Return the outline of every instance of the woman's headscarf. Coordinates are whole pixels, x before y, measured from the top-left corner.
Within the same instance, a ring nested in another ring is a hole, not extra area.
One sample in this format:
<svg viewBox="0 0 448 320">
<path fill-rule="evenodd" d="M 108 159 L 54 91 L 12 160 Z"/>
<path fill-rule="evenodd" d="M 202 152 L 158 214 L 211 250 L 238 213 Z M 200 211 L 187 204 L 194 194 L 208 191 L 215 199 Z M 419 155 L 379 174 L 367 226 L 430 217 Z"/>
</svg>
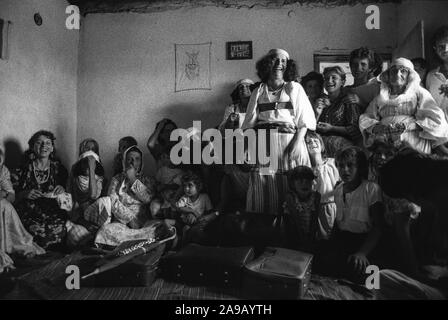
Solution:
<svg viewBox="0 0 448 320">
<path fill-rule="evenodd" d="M 406 90 L 412 86 L 416 86 L 415 85 L 419 86 L 421 81 L 420 77 L 416 71 L 415 71 L 413 63 L 409 60 L 405 58 L 398 58 L 394 60 L 393 60 L 391 64 L 388 69 L 384 71 L 378 76 L 378 80 L 383 84 L 387 85 L 389 87 L 390 85 L 389 72 L 392 67 L 404 67 L 408 69 L 409 70 L 408 81 L 407 85 Z"/>
<path fill-rule="evenodd" d="M 97 163 L 95 170 L 95 178 L 98 180 L 103 178 L 104 174 L 104 170 L 102 166 L 101 161 L 98 155 L 94 151 L 90 150 L 80 155 L 79 159 L 73 167 L 73 171 L 75 182 L 80 190 L 83 192 L 87 192 L 89 189 L 89 177 L 84 175 L 83 169 L 87 165 L 86 158 L 90 156 L 94 158 Z"/>
<path fill-rule="evenodd" d="M 286 50 L 278 48 L 277 48 L 275 49 L 271 49 L 268 53 L 268 55 L 280 54 L 285 56 L 289 61 L 290 57 L 289 54 Z"/>
<path fill-rule="evenodd" d="M 141 175 L 143 172 L 143 152 L 137 147 L 139 146 L 131 146 L 123 152 L 123 163 L 122 161 L 123 168 L 123 172 L 125 172 L 127 165 L 126 167 L 126 162 L 127 154 L 130 152 L 136 152 L 140 154 L 141 159 L 141 163 L 140 168 L 136 168 L 137 170 L 137 175 Z"/>
<path fill-rule="evenodd" d="M 420 87 L 421 78 L 415 70 L 413 65 L 411 61 L 405 58 L 396 58 L 391 64 L 389 68 L 381 73 L 377 78 L 381 83 L 380 94 L 379 92 L 378 103 L 379 107 L 386 104 L 390 99 L 390 85 L 389 72 L 392 67 L 406 67 L 409 71 L 408 78 L 405 90 L 404 90 L 403 94 L 406 95 L 412 92 L 416 92 Z"/>
</svg>

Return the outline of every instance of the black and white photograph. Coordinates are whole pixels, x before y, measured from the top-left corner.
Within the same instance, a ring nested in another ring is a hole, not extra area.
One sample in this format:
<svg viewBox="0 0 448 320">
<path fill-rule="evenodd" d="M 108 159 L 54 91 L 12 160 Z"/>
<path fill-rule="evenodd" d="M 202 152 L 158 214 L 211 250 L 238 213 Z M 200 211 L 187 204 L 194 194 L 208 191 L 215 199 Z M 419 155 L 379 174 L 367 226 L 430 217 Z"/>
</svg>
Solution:
<svg viewBox="0 0 448 320">
<path fill-rule="evenodd" d="M 160 307 L 169 319 L 252 317 L 266 320 L 285 312 L 278 301 L 321 300 L 382 301 L 386 300 L 448 300 L 448 0 L 0 0 L 0 300 L 152 300 L 149 309 Z"/>
</svg>

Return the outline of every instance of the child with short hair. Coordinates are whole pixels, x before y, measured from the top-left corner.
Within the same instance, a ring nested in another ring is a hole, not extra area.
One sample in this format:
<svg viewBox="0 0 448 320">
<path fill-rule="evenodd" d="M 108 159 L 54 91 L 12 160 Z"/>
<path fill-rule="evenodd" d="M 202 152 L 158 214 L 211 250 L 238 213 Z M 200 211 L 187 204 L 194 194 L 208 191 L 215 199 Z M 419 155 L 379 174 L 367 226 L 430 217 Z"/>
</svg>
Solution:
<svg viewBox="0 0 448 320">
<path fill-rule="evenodd" d="M 339 173 L 336 167 L 334 158 L 327 158 L 326 156 L 324 143 L 320 135 L 313 131 L 308 131 L 305 137 L 305 140 L 310 158 L 312 168 L 316 177 L 314 189 L 320 193 L 322 210 L 320 211 L 318 228 L 319 230 L 318 239 L 329 239 L 332 232 L 336 215 L 336 205 L 334 201 L 334 189 L 336 185 L 340 180 Z"/>
<path fill-rule="evenodd" d="M 287 173 L 290 192 L 286 195 L 286 199 L 283 205 L 284 212 L 290 219 L 287 220 L 290 225 L 292 237 L 288 234 L 288 240 L 292 243 L 288 243 L 288 247 L 307 252 L 313 252 L 315 247 L 315 243 L 317 239 L 318 227 L 318 220 L 320 208 L 320 202 L 321 196 L 317 191 L 313 191 L 313 185 L 316 178 L 311 168 L 304 166 L 298 166 Z"/>
<path fill-rule="evenodd" d="M 363 150 L 357 147 L 348 147 L 337 153 L 336 163 L 342 183 L 335 187 L 335 201 L 337 209 L 335 231 L 328 248 L 328 254 L 323 256 L 323 263 L 327 272 L 347 278 L 352 281 L 361 282 L 365 280 L 367 266 L 371 264 L 371 256 L 378 243 L 381 233 L 380 225 L 384 210 L 381 188 L 375 183 L 367 180 L 368 172 L 368 162 Z"/>
<path fill-rule="evenodd" d="M 216 217 L 217 213 L 212 213 L 213 207 L 209 197 L 206 193 L 203 192 L 203 183 L 201 178 L 196 174 L 192 172 L 188 172 L 182 177 L 183 191 L 183 195 L 176 203 L 176 208 L 179 214 L 179 218 L 175 220 L 171 219 L 166 220 L 167 224 L 172 225 L 177 225 L 178 229 L 182 229 L 182 244 L 184 245 L 189 242 L 194 241 L 200 241 L 204 235 L 203 230 L 210 219 Z"/>
</svg>

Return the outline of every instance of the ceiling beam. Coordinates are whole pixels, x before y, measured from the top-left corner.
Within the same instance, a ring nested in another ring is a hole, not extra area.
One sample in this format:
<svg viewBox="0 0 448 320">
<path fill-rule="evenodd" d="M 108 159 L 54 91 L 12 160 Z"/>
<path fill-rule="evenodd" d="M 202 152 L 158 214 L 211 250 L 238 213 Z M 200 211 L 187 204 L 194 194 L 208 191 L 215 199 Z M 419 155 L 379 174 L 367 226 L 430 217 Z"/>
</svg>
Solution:
<svg viewBox="0 0 448 320">
<path fill-rule="evenodd" d="M 332 7 L 346 5 L 352 6 L 358 4 L 389 3 L 399 3 L 403 0 L 244 0 L 242 1 L 230 0 L 139 0 L 68 0 L 71 4 L 79 6 L 82 15 L 97 13 L 137 12 L 143 13 L 154 12 L 158 12 L 177 9 L 187 7 L 202 7 L 209 6 L 229 8 L 245 8 L 249 9 L 256 8 L 279 8 L 286 5 L 290 5 L 294 4 L 321 7 Z"/>
</svg>

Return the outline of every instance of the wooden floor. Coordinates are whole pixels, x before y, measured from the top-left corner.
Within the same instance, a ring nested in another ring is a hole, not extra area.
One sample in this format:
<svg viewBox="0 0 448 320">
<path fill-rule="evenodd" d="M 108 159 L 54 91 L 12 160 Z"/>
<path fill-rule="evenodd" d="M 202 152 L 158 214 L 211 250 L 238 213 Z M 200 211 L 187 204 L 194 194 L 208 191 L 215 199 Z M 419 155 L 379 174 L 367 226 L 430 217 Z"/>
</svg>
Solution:
<svg viewBox="0 0 448 320">
<path fill-rule="evenodd" d="M 210 300 L 242 299 L 239 289 L 226 289 L 207 287 L 194 287 L 179 283 L 168 282 L 158 277 L 150 287 L 134 287 L 96 288 L 82 287 L 78 290 L 68 290 L 65 285 L 66 275 L 65 270 L 68 265 L 76 264 L 86 258 L 80 252 L 53 259 L 53 261 L 42 267 L 23 271 L 18 270 L 13 278 L 5 282 L 10 288 L 2 287 L 9 292 L 3 295 L 2 299 L 28 299 L 71 300 L 197 300 L 205 299 Z M 373 299 L 373 293 L 364 287 L 344 281 L 313 275 L 305 299 L 310 300 L 360 300 Z"/>
</svg>

